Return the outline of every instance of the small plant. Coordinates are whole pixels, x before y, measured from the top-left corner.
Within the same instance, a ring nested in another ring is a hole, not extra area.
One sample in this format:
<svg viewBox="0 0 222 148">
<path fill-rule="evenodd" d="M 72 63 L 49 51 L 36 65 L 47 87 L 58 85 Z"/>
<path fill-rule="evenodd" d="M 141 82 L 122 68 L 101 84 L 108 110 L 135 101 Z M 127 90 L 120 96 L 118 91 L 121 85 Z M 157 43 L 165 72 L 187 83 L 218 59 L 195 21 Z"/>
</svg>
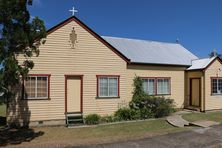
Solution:
<svg viewBox="0 0 222 148">
<path fill-rule="evenodd" d="M 106 123 L 115 122 L 115 120 L 114 116 L 108 115 L 104 116 L 103 115 L 100 119 L 101 124 L 102 123 Z"/>
<path fill-rule="evenodd" d="M 86 116 L 85 116 L 84 120 L 86 124 L 91 125 L 99 124 L 100 119 L 101 117 L 97 114 L 90 114 Z"/>
</svg>

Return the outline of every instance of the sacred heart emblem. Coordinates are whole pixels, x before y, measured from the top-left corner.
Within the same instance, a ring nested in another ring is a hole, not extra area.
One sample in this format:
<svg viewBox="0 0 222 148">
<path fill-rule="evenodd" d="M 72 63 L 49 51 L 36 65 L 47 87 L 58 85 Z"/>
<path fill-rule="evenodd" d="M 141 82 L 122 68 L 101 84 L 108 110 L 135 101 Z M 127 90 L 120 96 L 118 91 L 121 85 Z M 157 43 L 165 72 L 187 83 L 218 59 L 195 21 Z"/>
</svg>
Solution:
<svg viewBox="0 0 222 148">
<path fill-rule="evenodd" d="M 77 41 L 77 34 L 75 33 L 74 26 L 73 29 L 70 34 L 70 38 L 71 48 L 75 48 Z"/>
</svg>

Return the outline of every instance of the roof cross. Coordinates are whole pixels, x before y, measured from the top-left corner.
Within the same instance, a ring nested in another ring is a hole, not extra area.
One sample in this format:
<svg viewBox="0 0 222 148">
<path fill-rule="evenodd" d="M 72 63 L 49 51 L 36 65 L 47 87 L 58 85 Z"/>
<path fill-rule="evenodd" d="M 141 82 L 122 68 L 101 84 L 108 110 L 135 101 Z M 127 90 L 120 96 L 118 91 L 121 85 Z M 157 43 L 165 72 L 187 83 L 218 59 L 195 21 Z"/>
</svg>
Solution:
<svg viewBox="0 0 222 148">
<path fill-rule="evenodd" d="M 72 12 L 72 16 L 74 16 L 76 11 L 77 12 L 78 12 L 73 6 L 71 10 L 68 11 Z"/>
</svg>

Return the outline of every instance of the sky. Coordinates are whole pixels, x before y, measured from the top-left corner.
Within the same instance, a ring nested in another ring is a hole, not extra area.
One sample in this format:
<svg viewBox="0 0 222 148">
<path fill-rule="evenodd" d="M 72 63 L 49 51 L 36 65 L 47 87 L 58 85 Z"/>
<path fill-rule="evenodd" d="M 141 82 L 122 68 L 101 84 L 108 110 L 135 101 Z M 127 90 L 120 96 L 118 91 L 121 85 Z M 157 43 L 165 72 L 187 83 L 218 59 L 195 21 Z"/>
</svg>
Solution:
<svg viewBox="0 0 222 148">
<path fill-rule="evenodd" d="M 46 28 L 48 29 L 56 25 L 71 16 L 71 12 L 68 11 L 74 6 L 79 12 L 74 15 L 77 17 L 93 30 L 100 35 L 131 38 L 175 43 L 177 38 L 179 39 L 179 43 L 196 55 L 201 58 L 208 57 L 208 55 L 212 50 L 216 50 L 218 53 L 222 53 L 222 0 L 34 0 L 33 5 L 29 7 L 30 15 L 39 17 L 44 20 Z"/>
</svg>

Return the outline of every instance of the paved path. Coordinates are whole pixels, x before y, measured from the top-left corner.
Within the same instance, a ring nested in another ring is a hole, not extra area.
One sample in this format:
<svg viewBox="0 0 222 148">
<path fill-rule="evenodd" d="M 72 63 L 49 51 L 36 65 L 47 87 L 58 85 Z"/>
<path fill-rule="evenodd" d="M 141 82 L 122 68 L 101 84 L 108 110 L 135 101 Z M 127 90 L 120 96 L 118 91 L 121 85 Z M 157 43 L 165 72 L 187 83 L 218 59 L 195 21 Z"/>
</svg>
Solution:
<svg viewBox="0 0 222 148">
<path fill-rule="evenodd" d="M 159 136 L 156 136 L 156 137 L 139 140 L 134 141 L 120 142 L 108 144 L 93 145 L 87 146 L 83 146 L 81 147 L 98 148 L 148 148 L 146 147 L 153 148 L 170 148 L 174 147 L 191 148 L 204 148 L 204 147 L 208 148 L 212 148 L 217 147 L 220 145 L 222 146 L 222 125 L 217 126 L 205 128 L 197 129 L 190 131 L 176 133 Z"/>
</svg>

